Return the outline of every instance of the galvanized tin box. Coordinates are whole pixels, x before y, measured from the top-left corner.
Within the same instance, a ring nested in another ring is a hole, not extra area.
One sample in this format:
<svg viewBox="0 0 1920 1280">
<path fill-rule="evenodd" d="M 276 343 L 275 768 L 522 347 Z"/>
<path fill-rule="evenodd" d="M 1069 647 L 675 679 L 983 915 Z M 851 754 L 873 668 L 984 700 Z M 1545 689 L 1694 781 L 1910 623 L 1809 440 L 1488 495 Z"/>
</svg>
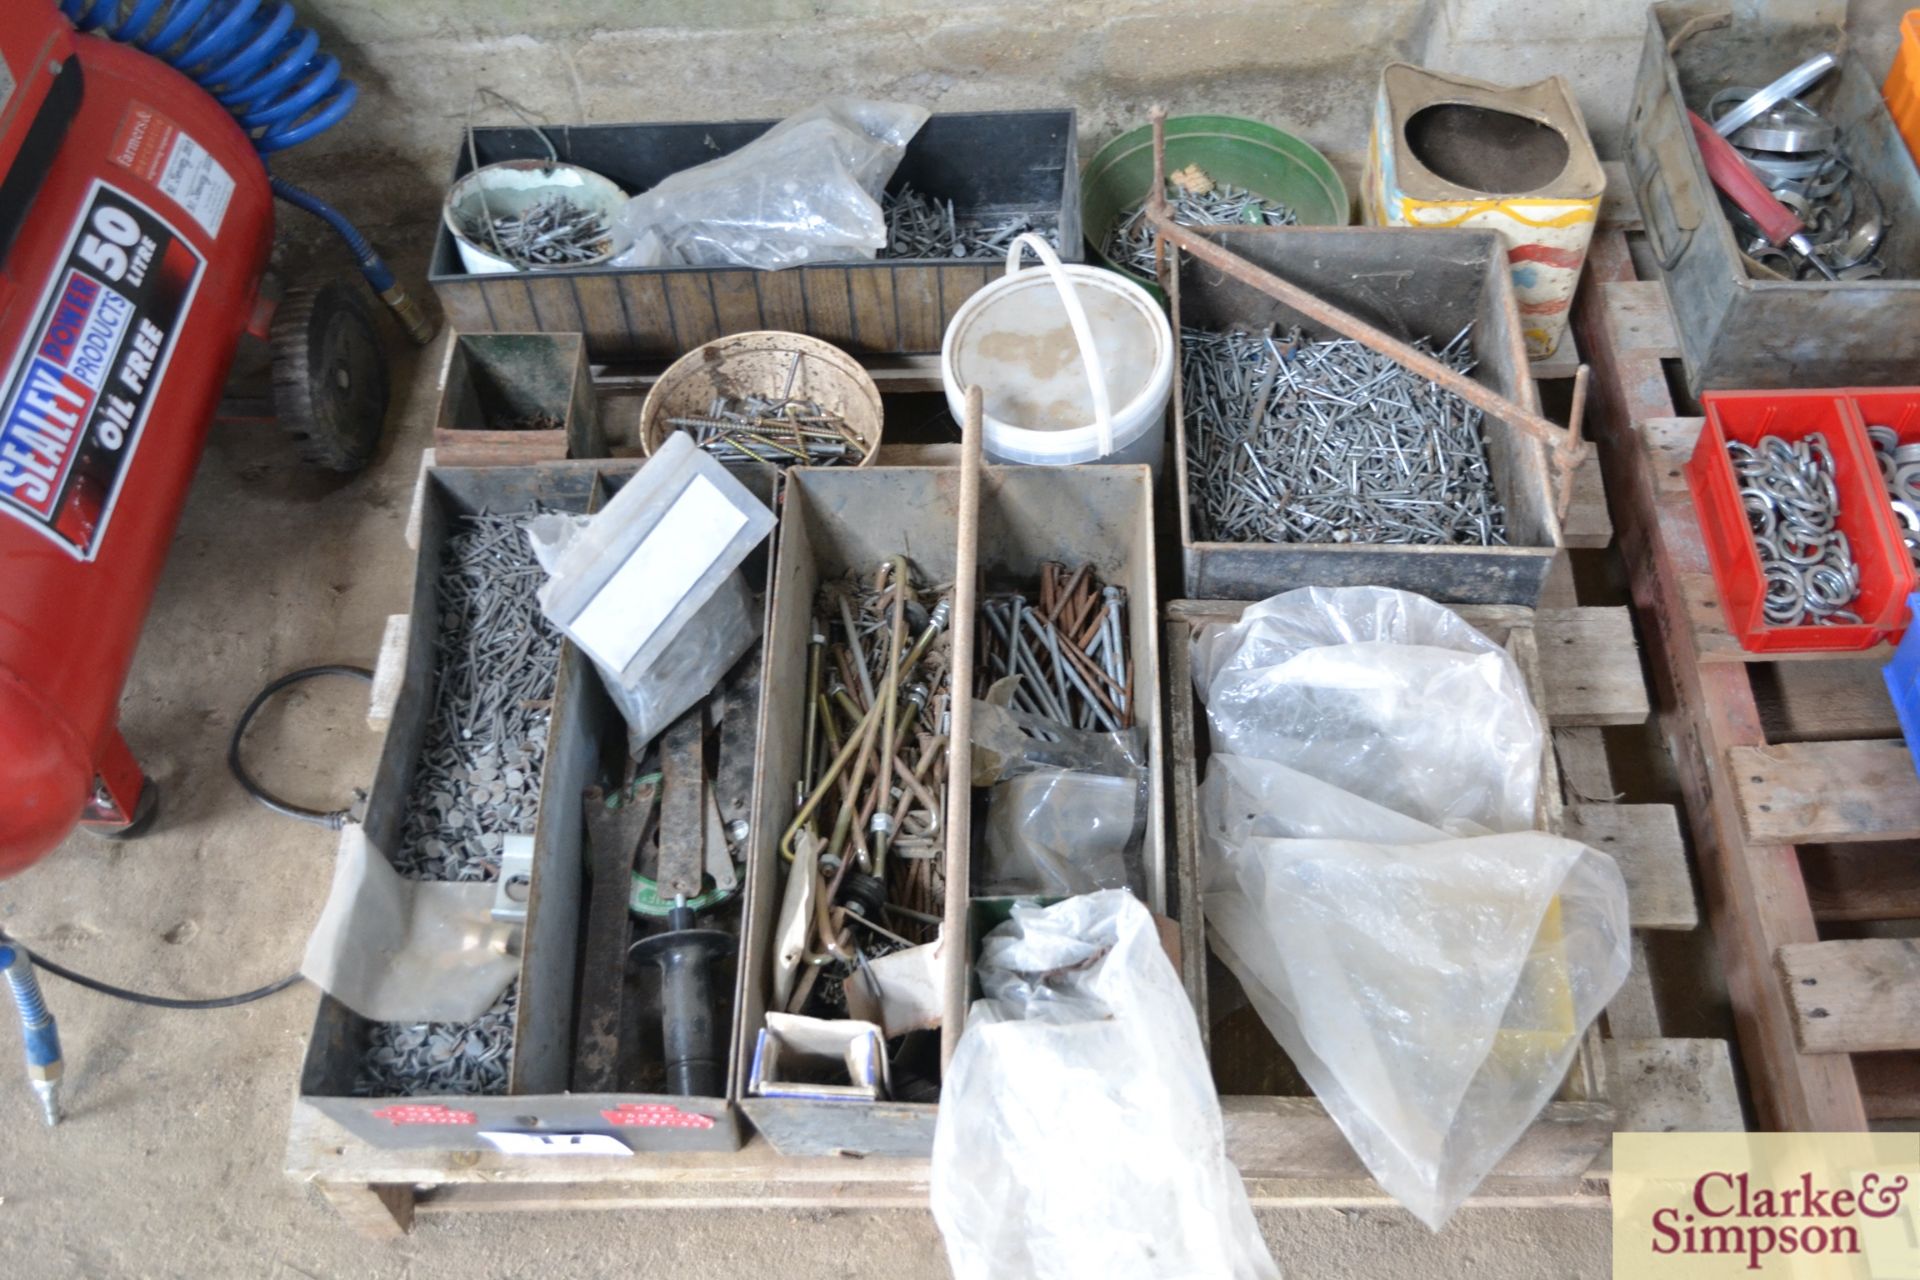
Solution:
<svg viewBox="0 0 1920 1280">
<path fill-rule="evenodd" d="M 1562 540 L 1544 445 L 1490 417 L 1484 422 L 1490 468 L 1508 517 L 1509 547 L 1238 543 L 1203 541 L 1196 531 L 1183 380 L 1178 365 L 1173 393 L 1180 530 L 1187 594 L 1194 598 L 1252 600 L 1300 585 L 1377 585 L 1408 589 L 1447 603 L 1534 604 Z M 1518 404 L 1538 410 L 1503 244 L 1492 231 L 1387 228 L 1209 229 L 1208 236 L 1243 257 L 1408 342 L 1426 336 L 1441 344 L 1472 323 L 1476 378 Z M 1175 252 L 1166 270 L 1177 342 L 1184 327 L 1216 330 L 1304 327 L 1309 338 L 1333 337 L 1268 295 Z"/>
<path fill-rule="evenodd" d="M 1886 110 L 1877 85 L 1856 59 L 1848 58 L 1805 96 L 1841 128 L 1841 146 L 1884 203 L 1890 226 L 1882 251 L 1889 271 L 1882 279 L 1834 283 L 1754 279 L 1748 273 L 1685 116 L 1729 85 L 1764 85 L 1820 51 L 1844 51 L 1844 34 L 1835 27 L 1770 25 L 1736 7 L 1729 20 L 1723 2 L 1689 0 L 1652 4 L 1628 127 L 1627 165 L 1650 251 L 1666 285 L 1690 390 L 1910 384 L 1920 349 L 1920 173 Z"/>
<path fill-rule="evenodd" d="M 868 355 L 937 352 L 947 323 L 963 302 L 999 268 L 989 261 L 890 259 L 763 271 L 698 267 L 607 269 L 480 275 L 466 273 L 449 230 L 439 227 L 428 276 L 450 320 L 463 332 L 579 331 L 585 334 L 591 362 L 616 365 L 674 358 L 720 335 L 770 329 L 800 332 Z M 891 183 L 952 203 L 959 216 L 1035 211 L 1057 220 L 1060 255 L 1067 262 L 1083 260 L 1075 112 L 1068 110 L 935 114 L 913 138 Z M 562 126 L 546 130 L 562 160 L 588 168 L 638 195 L 671 174 L 736 150 L 772 127 L 773 121 Z M 475 128 L 473 138 L 480 165 L 546 156 L 545 146 L 530 128 Z M 455 181 L 472 167 L 463 144 L 450 179 Z"/>
<path fill-rule="evenodd" d="M 783 893 L 777 841 L 793 815 L 802 741 L 808 636 L 817 587 L 850 569 L 867 570 L 903 550 L 929 582 L 950 582 L 956 566 L 959 489 L 958 469 L 884 467 L 861 470 L 800 469 L 791 473 L 779 536 L 763 699 L 753 847 L 748 873 L 746 965 L 739 1040 L 749 1046 L 765 1022 L 773 964 L 773 931 Z M 981 577 L 989 590 L 1034 587 L 1042 561 L 1091 562 L 1107 580 L 1127 587 L 1128 641 L 1135 673 L 1134 702 L 1147 739 L 1151 782 L 1145 854 L 1149 905 L 1164 911 L 1166 851 L 1161 783 L 1161 732 L 1151 481 L 1144 466 L 986 469 L 982 480 L 979 557 Z M 742 1107 L 757 1130 L 783 1155 L 929 1155 L 937 1106 L 902 1102 L 857 1103 L 750 1097 L 743 1063 L 736 1067 Z M 968 902 L 971 867 L 947 867 L 948 904 Z M 969 949 L 964 940 L 943 952 L 943 964 L 970 972 Z M 971 688 L 972 671 L 954 672 L 955 690 Z M 969 748 L 956 742 L 948 748 L 964 761 Z"/>
<path fill-rule="evenodd" d="M 505 1095 L 368 1098 L 352 1095 L 370 1024 L 330 997 L 322 994 L 301 1075 L 299 1100 L 370 1142 L 392 1149 L 460 1151 L 490 1149 L 478 1135 L 485 1130 L 612 1134 L 634 1151 L 731 1151 L 744 1139 L 737 1110 L 727 1098 L 691 1098 L 643 1093 L 569 1093 L 575 1046 L 575 1006 L 585 892 L 583 790 L 600 776 L 604 751 L 625 749 L 625 729 L 586 657 L 567 642 L 562 649 L 535 828 L 534 855 L 508 1091 Z M 538 503 L 555 510 L 588 512 L 642 463 L 582 461 L 522 466 L 429 469 L 424 478 L 418 551 L 403 672 L 362 825 L 374 848 L 390 852 L 398 842 L 416 761 L 423 744 L 435 681 L 434 641 L 439 625 L 435 591 L 444 545 L 465 513 L 523 511 Z"/>
</svg>

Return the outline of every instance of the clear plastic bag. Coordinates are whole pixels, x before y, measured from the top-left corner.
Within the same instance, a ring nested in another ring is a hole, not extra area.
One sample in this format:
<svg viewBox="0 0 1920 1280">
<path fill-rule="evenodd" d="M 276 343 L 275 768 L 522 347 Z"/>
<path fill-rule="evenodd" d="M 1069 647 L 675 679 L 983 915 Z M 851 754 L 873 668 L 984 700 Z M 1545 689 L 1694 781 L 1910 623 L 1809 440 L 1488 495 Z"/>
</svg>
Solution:
<svg viewBox="0 0 1920 1280">
<path fill-rule="evenodd" d="M 1065 770 L 1144 779 L 1146 762 L 1144 730 L 1137 728 L 1116 732 L 1078 730 L 1051 718 L 976 698 L 973 702 L 973 723 L 971 765 L 973 786 L 987 787 L 1021 775 L 1041 770 Z"/>
<path fill-rule="evenodd" d="M 685 434 L 676 432 L 600 512 L 584 519 L 546 514 L 527 522 L 525 532 L 549 579 L 539 595 L 544 613 L 592 659 L 629 728 L 629 745 L 636 758 L 665 727 L 708 694 L 759 637 L 761 618 L 754 593 L 737 566 L 773 527 L 773 514 Z"/>
<path fill-rule="evenodd" d="M 1128 893 L 1114 890 L 1073 898 L 1046 908 L 1015 906 L 1012 919 L 982 939 L 977 970 L 985 998 L 975 1003 L 946 1077 L 933 1144 L 929 1195 L 956 1280 L 1200 1277 L 1260 1280 L 1279 1277 L 1253 1218 L 1240 1177 L 1226 1156 L 1223 1122 L 1192 1008 L 1146 908 Z"/>
<path fill-rule="evenodd" d="M 1207 708 L 1214 752 L 1274 760 L 1449 832 L 1526 830 L 1533 822 L 1544 732 L 1512 657 L 1445 607 L 1412 593 L 1374 587 L 1293 590 L 1248 607 L 1238 624 L 1205 628 L 1194 648 L 1194 679 Z"/>
<path fill-rule="evenodd" d="M 671 176 L 627 203 L 618 218 L 634 244 L 613 263 L 617 266 L 716 265 L 775 269 L 810 262 L 873 259 L 886 242 L 886 221 L 878 200 L 911 140 L 930 114 L 920 106 L 834 97 L 787 118 L 739 150 Z"/>
<path fill-rule="evenodd" d="M 1059 897 L 1138 885 L 1141 877 L 1136 865 L 1144 838 L 1145 775 L 1121 777 L 1054 769 L 1025 773 L 995 785 L 990 792 L 986 837 L 985 873 L 977 892 L 987 896 L 1030 894 Z"/>
<path fill-rule="evenodd" d="M 1205 917 L 1213 950 L 1239 980 L 1251 1003 L 1380 1184 L 1437 1231 L 1531 1123 L 1564 1077 L 1587 1028 L 1625 979 L 1631 953 L 1625 884 L 1612 858 L 1572 841 L 1533 831 L 1459 838 L 1271 761 L 1215 755 L 1200 794 Z"/>
</svg>

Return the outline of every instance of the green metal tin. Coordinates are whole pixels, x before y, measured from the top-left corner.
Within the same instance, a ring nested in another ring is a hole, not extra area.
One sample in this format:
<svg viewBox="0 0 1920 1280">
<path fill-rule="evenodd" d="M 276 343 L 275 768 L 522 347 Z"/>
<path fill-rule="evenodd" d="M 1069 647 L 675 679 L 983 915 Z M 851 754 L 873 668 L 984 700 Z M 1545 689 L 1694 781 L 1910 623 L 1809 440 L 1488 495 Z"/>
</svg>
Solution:
<svg viewBox="0 0 1920 1280">
<path fill-rule="evenodd" d="M 1326 157 L 1300 138 L 1259 122 L 1228 115 L 1170 116 L 1165 125 L 1167 172 L 1196 164 L 1218 183 L 1234 185 L 1291 206 L 1303 226 L 1347 226 L 1351 220 L 1351 201 L 1343 182 Z M 1116 265 L 1101 252 L 1106 237 L 1127 210 L 1144 196 L 1152 185 L 1153 157 L 1151 125 L 1133 129 L 1110 142 L 1093 157 L 1082 177 L 1082 223 L 1093 260 L 1145 285 L 1164 301 L 1156 284 Z"/>
</svg>

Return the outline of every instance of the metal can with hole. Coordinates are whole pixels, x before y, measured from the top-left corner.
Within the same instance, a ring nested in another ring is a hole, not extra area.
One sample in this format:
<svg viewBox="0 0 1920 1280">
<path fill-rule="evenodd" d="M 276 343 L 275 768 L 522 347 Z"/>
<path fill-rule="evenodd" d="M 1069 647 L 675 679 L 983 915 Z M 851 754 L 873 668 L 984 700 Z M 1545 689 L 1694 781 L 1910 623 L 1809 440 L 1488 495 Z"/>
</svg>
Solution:
<svg viewBox="0 0 1920 1280">
<path fill-rule="evenodd" d="M 1553 355 L 1562 336 L 1596 222 L 1606 180 L 1576 101 L 1561 76 L 1510 88 L 1394 62 L 1383 71 L 1370 138 L 1363 202 L 1365 220 L 1372 225 L 1493 230 L 1505 241 L 1528 354 L 1534 361 Z"/>
</svg>

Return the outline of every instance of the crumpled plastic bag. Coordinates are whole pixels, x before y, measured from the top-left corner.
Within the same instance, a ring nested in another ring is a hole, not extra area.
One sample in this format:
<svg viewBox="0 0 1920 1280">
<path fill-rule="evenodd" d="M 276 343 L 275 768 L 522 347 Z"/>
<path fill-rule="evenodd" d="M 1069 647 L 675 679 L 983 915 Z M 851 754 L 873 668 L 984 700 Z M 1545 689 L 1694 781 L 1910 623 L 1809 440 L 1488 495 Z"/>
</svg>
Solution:
<svg viewBox="0 0 1920 1280">
<path fill-rule="evenodd" d="M 1146 793 L 1144 776 L 1117 777 L 1069 770 L 1048 769 L 1025 773 L 997 784 L 990 790 L 984 871 L 974 892 L 983 896 L 1038 895 L 1056 897 L 1143 885 L 1137 856 L 1143 843 Z"/>
<path fill-rule="evenodd" d="M 627 203 L 617 220 L 634 243 L 612 262 L 617 267 L 692 265 L 777 268 L 811 262 L 873 259 L 886 242 L 886 223 L 879 199 L 909 143 L 930 114 L 918 106 L 851 98 L 828 98 L 784 120 L 742 148 L 701 165 L 675 173 Z"/>
<path fill-rule="evenodd" d="M 1381 588 L 1291 591 L 1248 608 L 1239 625 L 1210 629 L 1195 645 L 1195 679 L 1206 699 L 1213 749 L 1200 795 L 1204 913 L 1212 946 L 1378 1182 L 1436 1231 L 1526 1129 L 1565 1077 L 1586 1029 L 1625 979 L 1631 952 L 1626 886 L 1612 858 L 1575 842 L 1532 830 L 1544 733 L 1513 660 L 1450 611 L 1419 596 Z"/>
<path fill-rule="evenodd" d="M 1226 1156 L 1223 1123 L 1193 1011 L 1146 908 L 1125 891 L 1109 890 L 1046 906 L 1016 905 L 1011 919 L 983 938 L 976 968 L 985 997 L 975 1003 L 946 1077 L 935 1131 L 930 1182 L 931 1202 L 956 1280 L 1058 1280 L 1198 1277 L 1265 1280 L 1279 1275 L 1256 1226 L 1240 1177 Z"/>
<path fill-rule="evenodd" d="M 1272 762 L 1214 756 L 1201 792 L 1205 914 L 1214 951 L 1239 980 L 1251 1003 L 1381 1185 L 1437 1231 L 1526 1129 L 1565 1077 L 1586 1029 L 1625 980 L 1631 956 L 1626 886 L 1612 858 L 1576 842 L 1534 831 L 1457 838 Z"/>
<path fill-rule="evenodd" d="M 1524 830 L 1533 824 L 1544 730 L 1511 657 L 1447 608 L 1412 593 L 1374 587 L 1292 590 L 1248 607 L 1237 625 L 1205 629 L 1194 649 L 1194 679 L 1207 709 L 1213 752 L 1273 760 L 1424 822 L 1455 832 Z"/>
</svg>

